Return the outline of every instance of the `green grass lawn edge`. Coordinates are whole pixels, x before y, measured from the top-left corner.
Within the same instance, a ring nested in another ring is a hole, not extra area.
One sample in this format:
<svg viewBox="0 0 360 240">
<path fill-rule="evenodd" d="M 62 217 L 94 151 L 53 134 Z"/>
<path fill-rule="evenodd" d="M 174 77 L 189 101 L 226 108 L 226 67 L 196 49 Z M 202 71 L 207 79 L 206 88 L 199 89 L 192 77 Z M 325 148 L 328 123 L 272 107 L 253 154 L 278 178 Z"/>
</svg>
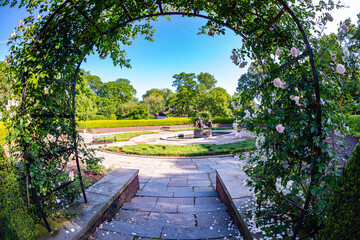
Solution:
<svg viewBox="0 0 360 240">
<path fill-rule="evenodd" d="M 112 142 L 126 141 L 130 140 L 133 137 L 146 134 L 158 133 L 155 131 L 143 131 L 141 132 L 129 132 L 113 134 L 108 134 L 111 135 L 115 135 L 116 139 L 117 140 Z M 95 139 L 92 141 L 95 143 L 99 142 L 109 141 L 113 140 L 113 138 L 107 137 L 104 134 L 105 138 L 101 138 Z"/>
<path fill-rule="evenodd" d="M 219 144 L 221 145 L 211 144 L 203 144 L 181 145 L 172 145 L 146 144 L 130 145 L 118 147 L 110 147 L 106 148 L 106 150 L 118 152 L 120 149 L 122 153 L 129 154 L 139 155 L 160 156 L 199 156 L 210 155 L 229 154 L 234 153 L 255 150 L 255 139 L 246 139 L 248 140 L 240 141 L 235 143 Z"/>
</svg>

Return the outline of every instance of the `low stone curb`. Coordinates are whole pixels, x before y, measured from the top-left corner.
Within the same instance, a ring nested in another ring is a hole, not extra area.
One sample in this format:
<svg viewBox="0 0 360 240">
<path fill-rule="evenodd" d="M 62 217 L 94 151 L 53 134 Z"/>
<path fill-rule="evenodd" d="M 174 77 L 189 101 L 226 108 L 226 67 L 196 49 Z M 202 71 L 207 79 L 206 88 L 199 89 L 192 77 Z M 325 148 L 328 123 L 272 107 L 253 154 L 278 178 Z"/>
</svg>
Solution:
<svg viewBox="0 0 360 240">
<path fill-rule="evenodd" d="M 243 185 L 243 181 L 248 178 L 245 172 L 240 169 L 216 169 L 216 189 L 222 202 L 224 203 L 231 218 L 237 225 L 244 239 L 247 240 L 259 239 L 263 238 L 262 234 L 258 233 L 254 234 L 249 230 L 249 226 L 245 219 L 249 217 L 246 215 L 247 207 L 253 199 L 251 192 L 250 193 L 249 188 Z"/>
<path fill-rule="evenodd" d="M 139 170 L 135 169 L 122 169 L 118 168 L 113 171 L 86 190 L 86 195 L 89 203 L 83 203 L 83 198 L 81 199 L 82 203 L 75 209 L 81 211 L 74 219 L 67 222 L 61 227 L 54 231 L 54 233 L 45 239 L 60 240 L 67 240 L 88 239 L 89 235 L 95 231 L 105 220 L 110 220 L 115 215 L 118 210 L 125 202 L 130 201 L 139 189 Z"/>
</svg>

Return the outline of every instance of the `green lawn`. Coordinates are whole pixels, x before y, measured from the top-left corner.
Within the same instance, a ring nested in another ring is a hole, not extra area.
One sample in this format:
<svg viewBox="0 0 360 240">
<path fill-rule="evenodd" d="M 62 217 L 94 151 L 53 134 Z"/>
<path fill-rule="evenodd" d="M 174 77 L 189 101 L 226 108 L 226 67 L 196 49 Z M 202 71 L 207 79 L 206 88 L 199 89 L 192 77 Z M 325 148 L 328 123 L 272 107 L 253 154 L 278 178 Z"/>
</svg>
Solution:
<svg viewBox="0 0 360 240">
<path fill-rule="evenodd" d="M 177 156 L 189 156 L 202 155 L 223 154 L 239 152 L 252 150 L 256 148 L 254 139 L 246 139 L 248 140 L 238 142 L 219 145 L 213 144 L 204 144 L 182 145 L 161 145 L 145 144 L 131 145 L 119 147 L 108 147 L 107 150 L 113 151 L 117 151 L 121 149 L 122 152 L 132 154 L 144 155 Z"/>
<path fill-rule="evenodd" d="M 127 141 L 132 137 L 145 134 L 157 133 L 154 131 L 144 131 L 142 132 L 128 132 L 115 134 L 116 138 L 116 141 Z M 94 140 L 94 142 L 103 142 L 104 140 L 104 138 L 102 138 Z M 105 138 L 110 140 L 112 138 Z"/>
</svg>

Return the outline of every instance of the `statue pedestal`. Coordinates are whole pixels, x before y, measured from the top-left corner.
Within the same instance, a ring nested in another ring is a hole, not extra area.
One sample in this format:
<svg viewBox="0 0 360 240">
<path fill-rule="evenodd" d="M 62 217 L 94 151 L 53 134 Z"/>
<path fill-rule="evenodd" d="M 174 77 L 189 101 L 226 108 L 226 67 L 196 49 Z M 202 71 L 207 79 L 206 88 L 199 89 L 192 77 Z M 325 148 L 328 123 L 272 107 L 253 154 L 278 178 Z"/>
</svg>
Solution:
<svg viewBox="0 0 360 240">
<path fill-rule="evenodd" d="M 201 138 L 210 137 L 212 136 L 212 132 L 211 129 L 194 129 L 194 138 Z"/>
</svg>

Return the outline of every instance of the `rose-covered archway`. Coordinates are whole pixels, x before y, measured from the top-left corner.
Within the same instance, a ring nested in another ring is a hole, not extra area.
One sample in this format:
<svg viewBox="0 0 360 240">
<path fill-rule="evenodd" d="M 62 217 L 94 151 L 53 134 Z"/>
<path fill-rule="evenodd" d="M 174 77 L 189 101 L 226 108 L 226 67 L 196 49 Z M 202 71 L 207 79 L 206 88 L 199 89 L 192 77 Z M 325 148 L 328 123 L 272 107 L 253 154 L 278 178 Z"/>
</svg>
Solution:
<svg viewBox="0 0 360 240">
<path fill-rule="evenodd" d="M 78 77 L 81 64 L 89 54 L 98 53 L 101 59 L 110 57 L 116 66 L 129 67 L 130 63 L 120 45 L 128 45 L 140 34 L 150 41 L 155 31 L 150 23 L 161 16 L 177 15 L 204 18 L 209 21 L 200 31 L 209 35 L 224 34 L 226 26 L 244 39 L 242 46 L 234 50 L 231 57 L 236 66 L 245 67 L 247 58 L 253 60 L 249 70 L 260 80 L 241 94 L 240 104 L 250 101 L 255 95 L 261 99 L 261 105 L 248 112 L 240 123 L 258 135 L 257 145 L 259 149 L 247 161 L 252 166 L 248 172 L 259 204 L 258 215 L 260 225 L 265 225 L 266 219 L 260 209 L 273 206 L 272 202 L 286 204 L 276 210 L 290 212 L 298 223 L 291 234 L 295 238 L 305 219 L 311 221 L 321 209 L 325 194 L 322 184 L 330 179 L 336 173 L 327 166 L 333 158 L 324 139 L 330 134 L 327 127 L 338 128 L 346 119 L 336 103 L 338 94 L 338 83 L 343 73 L 342 65 L 336 61 L 341 55 L 339 48 L 323 41 L 317 35 L 314 17 L 317 12 L 333 9 L 336 5 L 331 1 L 315 5 L 310 1 L 279 0 L 251 1 L 239 0 L 217 1 L 190 0 L 176 1 L 132 1 L 55 0 L 50 3 L 46 1 L 21 1 L 20 6 L 28 8 L 29 16 L 20 22 L 18 27 L 10 37 L 11 54 L 6 60 L 13 74 L 15 95 L 22 97 L 8 103 L 5 120 L 10 133 L 8 139 L 14 158 L 22 160 L 21 178 L 28 200 L 34 211 L 39 210 L 49 231 L 45 217 L 52 214 L 51 208 L 60 197 L 75 200 L 71 186 L 73 181 L 61 170 L 74 155 L 77 162 L 80 184 L 82 189 L 79 161 L 83 161 L 90 165 L 99 162 L 83 145 L 76 131 L 76 113 L 75 104 L 76 84 L 82 79 Z M 321 19 L 325 25 L 331 16 L 325 14 Z M 331 117 L 333 122 L 323 121 L 336 112 L 336 117 Z M 6 1 L 1 5 L 16 4 L 16 1 Z M 32 14 L 40 8 L 40 13 L 37 17 Z M 335 60 L 331 60 L 330 54 L 335 54 Z M 269 210 L 268 216 L 275 213 Z"/>
</svg>

